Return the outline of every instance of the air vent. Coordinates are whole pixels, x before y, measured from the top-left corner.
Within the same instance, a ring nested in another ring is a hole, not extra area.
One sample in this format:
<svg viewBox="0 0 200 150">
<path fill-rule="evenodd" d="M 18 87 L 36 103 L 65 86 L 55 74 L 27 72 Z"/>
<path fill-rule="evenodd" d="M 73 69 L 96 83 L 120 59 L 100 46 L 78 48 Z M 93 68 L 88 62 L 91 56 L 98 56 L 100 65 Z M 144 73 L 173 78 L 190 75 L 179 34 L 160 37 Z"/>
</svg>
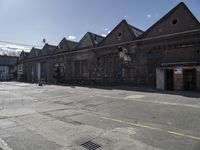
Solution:
<svg viewBox="0 0 200 150">
<path fill-rule="evenodd" d="M 95 150 L 101 147 L 101 146 L 91 141 L 89 141 L 80 145 L 88 150 Z"/>
</svg>

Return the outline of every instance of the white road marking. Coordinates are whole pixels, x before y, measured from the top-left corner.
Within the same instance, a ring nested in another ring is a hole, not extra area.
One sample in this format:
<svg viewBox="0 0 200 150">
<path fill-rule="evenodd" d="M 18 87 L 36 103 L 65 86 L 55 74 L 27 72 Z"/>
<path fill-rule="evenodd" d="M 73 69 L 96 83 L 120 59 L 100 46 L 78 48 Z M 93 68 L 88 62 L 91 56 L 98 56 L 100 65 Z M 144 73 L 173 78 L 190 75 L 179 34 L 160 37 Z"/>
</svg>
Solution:
<svg viewBox="0 0 200 150">
<path fill-rule="evenodd" d="M 167 133 L 173 135 L 184 137 L 196 140 L 199 140 L 200 142 L 200 137 L 189 135 L 173 131 L 166 131 L 162 129 L 153 127 L 146 125 L 144 125 L 140 123 L 134 123 L 130 122 L 117 119 L 110 118 L 106 117 L 102 117 L 100 118 L 105 119 L 121 123 L 123 123 L 131 125 L 138 127 L 144 128 L 152 130 L 154 130 Z"/>
<path fill-rule="evenodd" d="M 145 95 L 132 95 L 124 97 L 124 99 L 136 99 L 145 97 Z"/>
<path fill-rule="evenodd" d="M 181 136 L 193 139 L 198 140 L 200 140 L 200 137 L 199 137 L 188 135 L 185 134 L 172 131 L 168 131 L 168 133 L 173 134 L 179 136 Z"/>
<path fill-rule="evenodd" d="M 141 99 L 140 100 L 139 96 L 136 96 L 136 98 L 131 98 L 131 100 L 129 96 L 125 97 L 107 96 L 109 95 L 96 95 L 96 96 L 115 99 L 119 99 L 123 100 L 122 99 L 126 100 L 130 100 L 140 102 L 150 103 L 157 104 L 167 105 L 176 106 L 188 107 L 195 108 L 200 108 L 200 105 L 185 104 L 183 103 L 175 103 L 162 101 L 156 100 L 152 100 L 154 101 Z"/>
</svg>

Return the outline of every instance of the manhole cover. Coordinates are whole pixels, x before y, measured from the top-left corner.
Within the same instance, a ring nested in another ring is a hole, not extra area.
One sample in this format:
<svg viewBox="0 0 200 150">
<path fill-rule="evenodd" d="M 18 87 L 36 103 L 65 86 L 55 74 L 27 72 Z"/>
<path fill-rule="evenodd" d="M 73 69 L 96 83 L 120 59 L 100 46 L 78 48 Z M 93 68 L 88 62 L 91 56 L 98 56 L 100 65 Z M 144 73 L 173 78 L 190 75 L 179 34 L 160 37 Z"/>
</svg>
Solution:
<svg viewBox="0 0 200 150">
<path fill-rule="evenodd" d="M 101 147 L 101 146 L 93 142 L 89 141 L 88 142 L 81 144 L 81 146 L 89 150 L 95 150 Z"/>
</svg>

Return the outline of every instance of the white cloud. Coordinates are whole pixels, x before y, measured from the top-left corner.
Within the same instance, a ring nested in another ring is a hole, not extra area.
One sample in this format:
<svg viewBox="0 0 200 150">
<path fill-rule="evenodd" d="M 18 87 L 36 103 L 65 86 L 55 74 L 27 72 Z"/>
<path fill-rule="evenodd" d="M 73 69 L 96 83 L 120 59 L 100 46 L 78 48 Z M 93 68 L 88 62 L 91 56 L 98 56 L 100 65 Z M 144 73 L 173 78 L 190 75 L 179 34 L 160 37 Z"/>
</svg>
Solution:
<svg viewBox="0 0 200 150">
<path fill-rule="evenodd" d="M 151 17 L 152 19 L 152 15 L 151 14 L 147 14 L 146 17 L 150 19 Z"/>
<path fill-rule="evenodd" d="M 0 43 L 0 48 L 4 50 L 8 50 L 9 52 L 9 50 L 22 51 L 22 50 L 26 51 L 30 51 L 31 48 L 30 47 L 20 46 L 22 45 L 10 44 Z"/>
<path fill-rule="evenodd" d="M 31 49 L 31 47 L 22 46 L 22 45 L 13 44 L 9 44 L 0 42 L 0 54 L 2 55 L 12 53 L 12 52 L 18 54 L 16 53 L 21 53 L 19 52 L 24 51 L 29 52 Z"/>
<path fill-rule="evenodd" d="M 68 37 L 69 40 L 75 40 L 77 37 L 70 35 Z"/>
<path fill-rule="evenodd" d="M 108 35 L 106 34 L 101 34 L 101 36 L 106 37 Z"/>
</svg>

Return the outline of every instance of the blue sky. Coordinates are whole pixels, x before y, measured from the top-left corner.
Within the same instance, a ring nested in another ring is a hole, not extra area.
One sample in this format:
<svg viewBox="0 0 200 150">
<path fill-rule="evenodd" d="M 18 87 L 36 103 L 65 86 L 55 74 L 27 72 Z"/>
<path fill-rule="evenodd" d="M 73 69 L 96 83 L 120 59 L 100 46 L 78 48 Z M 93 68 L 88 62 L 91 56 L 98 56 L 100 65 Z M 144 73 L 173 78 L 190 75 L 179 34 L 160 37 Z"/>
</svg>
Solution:
<svg viewBox="0 0 200 150">
<path fill-rule="evenodd" d="M 153 24 L 181 1 L 179 0 L 0 0 L 0 18 L 1 22 L 0 27 L 0 41 L 7 41 L 35 45 L 42 45 L 42 39 L 46 38 L 47 42 L 51 44 L 57 45 L 61 40 L 64 37 L 77 41 L 88 31 L 90 31 L 101 35 L 105 35 L 117 25 L 122 19 L 126 19 L 128 23 L 141 29 L 145 30 Z M 186 4 L 199 21 L 200 19 L 200 0 L 182 0 Z"/>
</svg>

